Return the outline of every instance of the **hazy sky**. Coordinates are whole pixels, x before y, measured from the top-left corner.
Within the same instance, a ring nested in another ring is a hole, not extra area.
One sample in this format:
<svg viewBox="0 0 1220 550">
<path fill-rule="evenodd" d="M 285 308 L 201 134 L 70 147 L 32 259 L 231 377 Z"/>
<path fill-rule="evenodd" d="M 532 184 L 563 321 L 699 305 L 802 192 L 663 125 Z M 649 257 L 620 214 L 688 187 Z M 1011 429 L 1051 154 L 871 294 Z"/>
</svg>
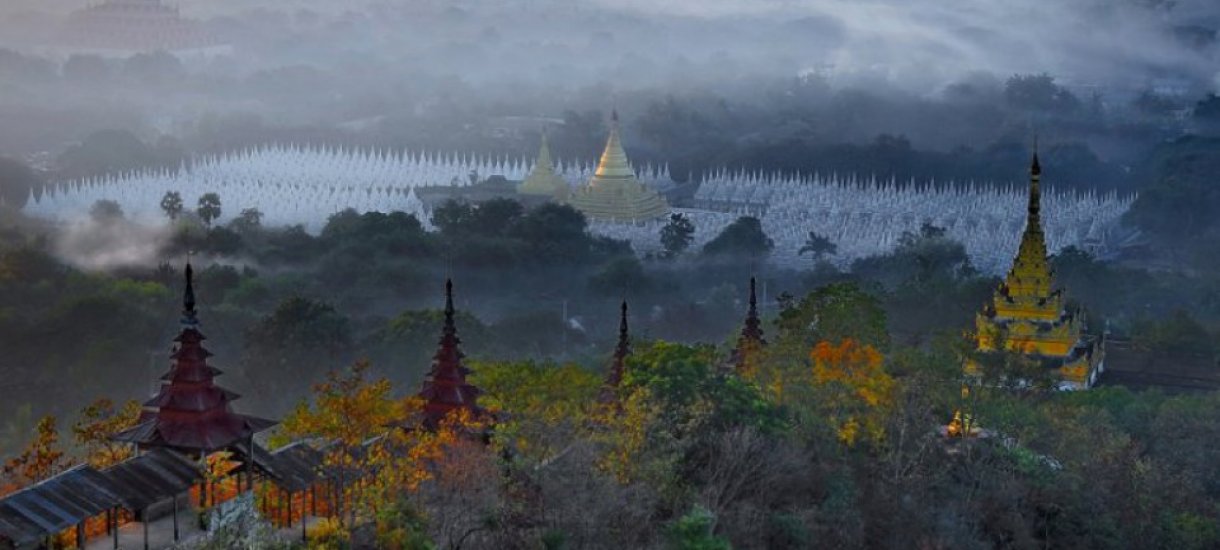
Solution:
<svg viewBox="0 0 1220 550">
<path fill-rule="evenodd" d="M 1134 87 L 1142 87 L 1150 69 L 1167 77 L 1183 74 L 1220 86 L 1220 57 L 1215 44 L 1197 48 L 1181 37 L 1181 27 L 1199 26 L 1214 31 L 1220 24 L 1220 0 L 715 0 L 599 0 L 602 4 L 644 13 L 667 13 L 691 16 L 754 16 L 785 19 L 808 24 L 812 32 L 821 32 L 835 39 L 837 46 L 824 53 L 828 62 L 840 69 L 875 70 L 900 80 L 948 77 L 966 70 L 988 70 L 1000 73 L 1049 71 L 1077 84 L 1121 82 L 1128 73 Z"/>
</svg>

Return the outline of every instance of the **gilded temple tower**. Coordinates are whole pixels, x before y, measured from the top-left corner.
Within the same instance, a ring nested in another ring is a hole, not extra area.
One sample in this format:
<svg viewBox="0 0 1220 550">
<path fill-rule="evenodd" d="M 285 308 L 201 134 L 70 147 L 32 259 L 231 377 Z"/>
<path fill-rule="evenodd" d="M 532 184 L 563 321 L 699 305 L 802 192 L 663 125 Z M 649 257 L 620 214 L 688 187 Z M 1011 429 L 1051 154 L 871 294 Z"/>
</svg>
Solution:
<svg viewBox="0 0 1220 550">
<path fill-rule="evenodd" d="M 1060 389 L 1085 389 L 1092 386 L 1104 366 L 1102 360 L 1104 356 L 1103 342 L 1084 334 L 1085 317 L 1083 310 L 1066 311 L 1062 289 L 1055 289 L 1041 217 L 1041 168 L 1036 150 L 1031 161 L 1027 222 L 1013 265 L 990 301 L 976 318 L 978 349 L 983 352 L 994 351 L 1000 347 L 1032 357 L 1057 372 Z"/>
<path fill-rule="evenodd" d="M 610 134 L 595 173 L 588 183 L 576 190 L 569 199 L 570 204 L 591 219 L 635 223 L 661 218 L 669 212 L 669 205 L 661 195 L 638 180 L 621 143 L 618 116 L 616 110 L 612 115 Z"/>
</svg>

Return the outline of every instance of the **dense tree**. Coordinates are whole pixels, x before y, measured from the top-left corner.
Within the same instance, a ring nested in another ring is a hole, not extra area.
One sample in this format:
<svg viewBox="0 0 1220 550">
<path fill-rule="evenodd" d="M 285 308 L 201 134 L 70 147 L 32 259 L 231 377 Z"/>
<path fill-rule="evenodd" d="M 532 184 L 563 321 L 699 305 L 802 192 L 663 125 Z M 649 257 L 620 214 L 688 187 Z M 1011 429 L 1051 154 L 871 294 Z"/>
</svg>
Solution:
<svg viewBox="0 0 1220 550">
<path fill-rule="evenodd" d="M 102 224 L 109 224 L 123 219 L 124 215 L 121 207 L 116 201 L 110 200 L 97 200 L 90 208 L 89 213 L 90 217 L 95 223 Z"/>
<path fill-rule="evenodd" d="M 768 255 L 774 246 L 773 241 L 764 233 L 759 219 L 751 216 L 742 216 L 729 225 L 716 237 L 703 246 L 703 255 L 709 257 L 729 257 L 738 256 L 758 260 Z"/>
<path fill-rule="evenodd" d="M 176 191 L 170 191 L 163 196 L 160 202 L 160 208 L 171 221 L 176 221 L 184 210 L 184 204 L 180 193 Z"/>
<path fill-rule="evenodd" d="M 328 304 L 299 297 L 292 297 L 281 302 L 272 313 L 251 326 L 246 333 L 242 362 L 249 377 L 268 396 L 277 396 L 281 399 L 303 394 L 310 384 L 332 368 L 333 364 L 345 361 L 352 350 L 353 342 L 350 321 Z"/>
<path fill-rule="evenodd" d="M 837 253 L 837 245 L 832 242 L 827 238 L 815 232 L 810 231 L 805 242 L 799 250 L 797 255 L 802 255 L 809 253 L 815 262 L 819 262 L 827 255 L 833 255 Z"/>
<path fill-rule="evenodd" d="M 241 210 L 240 214 L 230 222 L 229 227 L 239 233 L 250 234 L 262 229 L 262 223 L 263 213 L 256 208 L 246 208 Z"/>
<path fill-rule="evenodd" d="M 660 231 L 660 241 L 665 251 L 665 255 L 670 258 L 677 257 L 688 248 L 694 239 L 695 227 L 685 215 L 680 213 L 673 213 Z"/>
<path fill-rule="evenodd" d="M 644 270 L 643 266 L 635 256 L 628 256 L 613 259 L 589 279 L 590 289 L 601 295 L 609 297 L 621 297 L 638 295 L 649 290 L 653 283 Z"/>
<path fill-rule="evenodd" d="M 201 195 L 198 201 L 196 213 L 199 217 L 206 225 L 210 226 L 214 220 L 218 219 L 222 214 L 222 207 L 220 198 L 218 194 L 209 192 Z"/>
<path fill-rule="evenodd" d="M 803 298 L 792 307 L 781 311 L 777 323 L 778 330 L 777 343 L 780 348 L 791 346 L 798 354 L 804 354 L 820 342 L 838 342 L 848 339 L 886 351 L 889 345 L 889 335 L 887 331 L 887 317 L 879 299 L 851 283 L 839 283 L 818 289 Z"/>
</svg>

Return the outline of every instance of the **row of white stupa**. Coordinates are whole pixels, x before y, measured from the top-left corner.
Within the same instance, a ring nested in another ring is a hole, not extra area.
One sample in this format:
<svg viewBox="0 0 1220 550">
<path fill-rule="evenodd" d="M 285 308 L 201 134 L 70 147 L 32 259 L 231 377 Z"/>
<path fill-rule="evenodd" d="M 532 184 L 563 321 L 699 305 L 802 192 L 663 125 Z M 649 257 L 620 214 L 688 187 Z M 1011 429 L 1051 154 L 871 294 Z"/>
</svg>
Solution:
<svg viewBox="0 0 1220 550">
<path fill-rule="evenodd" d="M 374 151 L 323 147 L 280 146 L 276 145 L 203 158 L 175 170 L 147 171 L 47 185 L 40 194 L 32 192 L 25 210 L 30 215 L 61 222 L 83 219 L 98 200 L 116 200 L 128 218 L 146 224 L 165 219 L 159 203 L 167 192 L 179 192 L 187 209 L 193 208 L 204 193 L 218 193 L 222 203 L 222 214 L 217 223 L 226 223 L 248 207 L 262 212 L 265 225 L 302 225 L 310 232 L 319 232 L 330 215 L 350 207 L 358 211 L 402 211 L 415 214 L 427 224 L 424 206 L 413 191 L 417 186 L 470 186 L 472 173 L 478 181 L 497 174 L 513 181 L 523 180 L 533 166 L 529 159 L 490 158 L 452 154 Z M 561 162 L 557 172 L 572 185 L 577 185 L 593 174 L 593 165 Z M 648 166 L 639 168 L 642 182 L 669 181 L 668 168 Z"/>
<path fill-rule="evenodd" d="M 284 146 L 270 146 L 201 159 L 176 171 L 153 171 L 51 185 L 32 197 L 24 210 L 31 215 L 67 223 L 85 218 L 96 200 L 116 200 L 129 218 L 144 223 L 161 223 L 165 218 L 159 203 L 166 192 L 179 191 L 187 208 L 192 208 L 203 193 L 215 192 L 222 198 L 221 224 L 235 217 L 245 208 L 258 208 L 266 225 L 303 225 L 307 231 L 318 232 L 331 214 L 350 208 L 360 211 L 402 211 L 414 214 L 427 225 L 429 216 L 414 187 L 470 184 L 472 171 L 479 180 L 495 174 L 516 182 L 526 178 L 532 163 L 524 159 L 495 159 L 458 155 Z M 891 251 L 904 232 L 916 232 L 926 222 L 945 228 L 950 237 L 964 244 L 977 268 L 995 274 L 1006 268 L 1018 244 L 1025 217 L 1025 186 L 1002 187 L 968 184 L 911 185 L 812 175 L 797 176 L 721 171 L 704 178 L 694 198 L 698 209 L 682 210 L 696 225 L 695 248 L 707 242 L 741 214 L 756 215 L 776 245 L 770 259 L 778 265 L 793 267 L 810 264 L 810 258 L 797 255 L 810 230 L 827 237 L 838 246 L 838 253 L 828 259 L 842 266 L 855 259 Z M 1110 193 L 1064 193 L 1050 189 L 1043 193 L 1043 218 L 1051 251 L 1073 245 L 1104 254 L 1133 198 Z M 638 225 L 591 223 L 592 230 L 600 234 L 630 240 L 638 253 L 660 251 L 658 234 L 664 219 Z M 584 182 L 592 173 L 593 166 L 560 162 L 556 169 L 573 186 Z M 653 184 L 670 180 L 667 168 L 645 167 L 640 180 Z"/>
<path fill-rule="evenodd" d="M 824 258 L 843 268 L 856 259 L 891 252 L 905 233 L 918 233 L 925 223 L 945 229 L 948 237 L 963 244 L 974 266 L 985 273 L 1000 274 L 1007 268 L 1018 246 L 1026 218 L 1027 190 L 1021 187 L 993 188 L 978 186 L 904 186 L 815 178 L 783 178 L 771 181 L 768 203 L 720 201 L 715 209 L 691 209 L 679 211 L 691 219 L 696 228 L 693 248 L 698 249 L 741 215 L 754 215 L 760 219 L 764 232 L 775 242 L 770 260 L 784 267 L 810 266 L 814 258 L 798 254 L 812 230 L 837 245 L 837 254 Z M 1121 218 L 1135 197 L 1121 197 L 1116 193 L 1066 193 L 1047 189 L 1042 196 L 1042 221 L 1050 250 L 1054 252 L 1071 245 L 1101 256 L 1108 255 L 1127 233 L 1120 229 Z M 631 240 L 639 253 L 660 252 L 661 248 L 657 235 L 664 223 L 663 219 L 643 225 L 594 224 L 595 231 L 615 238 Z M 745 187 L 748 182 L 720 179 L 712 189 Z"/>
</svg>

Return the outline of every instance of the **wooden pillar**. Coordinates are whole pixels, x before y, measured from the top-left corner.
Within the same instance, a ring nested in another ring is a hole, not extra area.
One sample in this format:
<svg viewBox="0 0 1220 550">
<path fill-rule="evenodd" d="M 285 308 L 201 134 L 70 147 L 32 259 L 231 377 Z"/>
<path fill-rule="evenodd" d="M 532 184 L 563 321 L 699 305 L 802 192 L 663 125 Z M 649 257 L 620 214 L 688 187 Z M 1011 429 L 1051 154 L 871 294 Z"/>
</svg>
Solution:
<svg viewBox="0 0 1220 550">
<path fill-rule="evenodd" d="M 251 492 L 254 490 L 254 464 L 255 460 L 254 455 L 255 455 L 254 446 L 254 435 L 253 432 L 249 435 L 248 442 L 248 452 L 249 452 L 247 468 L 249 488 Z"/>
<path fill-rule="evenodd" d="M 316 517 L 318 513 L 317 510 L 316 482 L 309 486 L 309 492 L 308 496 L 310 500 L 310 505 L 311 515 Z"/>
<path fill-rule="evenodd" d="M 116 508 L 111 510 L 110 516 L 111 516 L 113 522 L 111 531 L 113 539 L 113 546 L 114 550 L 118 550 L 119 546 L 119 510 Z"/>
<path fill-rule="evenodd" d="M 143 546 L 144 550 L 149 550 L 148 518 L 147 509 L 144 509 L 140 515 L 141 522 L 143 531 Z"/>
<path fill-rule="evenodd" d="M 176 494 L 173 498 L 173 504 L 172 508 L 173 518 L 172 522 L 173 524 L 173 539 L 176 543 L 180 540 L 179 523 L 178 514 L 179 516 L 178 497 Z"/>
<path fill-rule="evenodd" d="M 85 546 L 85 526 L 84 522 L 83 522 L 76 525 L 75 529 L 76 543 L 77 548 L 84 550 Z"/>
<path fill-rule="evenodd" d="M 311 485 L 309 493 L 302 493 L 301 529 L 302 533 L 302 541 L 307 543 L 307 518 L 305 502 L 306 498 L 308 498 L 313 491 L 313 487 Z M 312 504 L 316 507 L 316 498 L 314 498 Z"/>
</svg>

